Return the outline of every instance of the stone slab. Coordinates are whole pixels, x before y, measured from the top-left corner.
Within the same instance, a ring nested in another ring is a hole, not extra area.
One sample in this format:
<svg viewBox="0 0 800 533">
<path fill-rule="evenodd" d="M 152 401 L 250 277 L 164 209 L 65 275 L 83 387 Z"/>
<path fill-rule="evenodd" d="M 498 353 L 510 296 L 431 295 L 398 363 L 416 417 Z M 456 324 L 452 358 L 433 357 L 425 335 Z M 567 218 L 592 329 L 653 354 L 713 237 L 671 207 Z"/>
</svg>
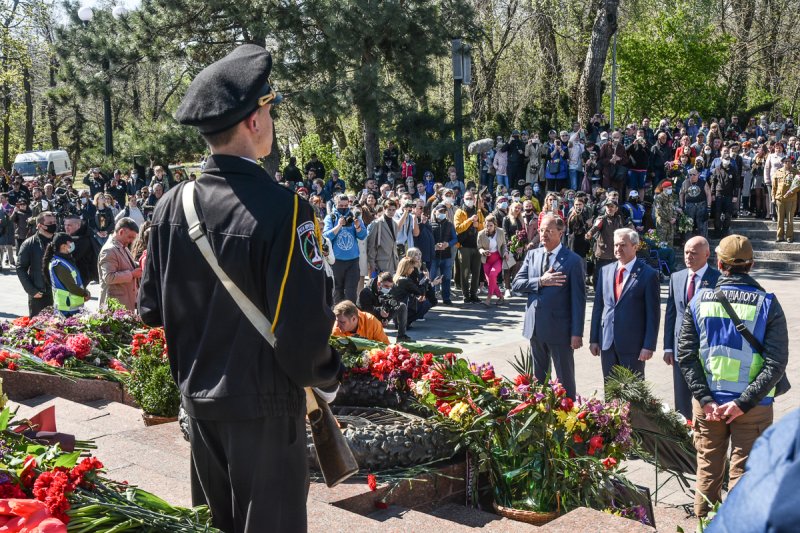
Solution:
<svg viewBox="0 0 800 533">
<path fill-rule="evenodd" d="M 3 389 L 11 400 L 20 401 L 43 395 L 57 396 L 76 402 L 85 403 L 98 400 L 103 400 L 127 404 L 132 406 L 136 405 L 132 398 L 126 393 L 120 383 L 99 379 L 69 379 L 64 377 L 29 371 L 12 371 L 2 368 L 0 375 L 3 381 Z"/>
<path fill-rule="evenodd" d="M 619 533 L 649 533 L 656 530 L 652 527 L 644 525 L 636 521 L 612 515 L 588 508 L 578 508 L 537 529 L 542 533 L 606 533 L 610 532 Z"/>
</svg>

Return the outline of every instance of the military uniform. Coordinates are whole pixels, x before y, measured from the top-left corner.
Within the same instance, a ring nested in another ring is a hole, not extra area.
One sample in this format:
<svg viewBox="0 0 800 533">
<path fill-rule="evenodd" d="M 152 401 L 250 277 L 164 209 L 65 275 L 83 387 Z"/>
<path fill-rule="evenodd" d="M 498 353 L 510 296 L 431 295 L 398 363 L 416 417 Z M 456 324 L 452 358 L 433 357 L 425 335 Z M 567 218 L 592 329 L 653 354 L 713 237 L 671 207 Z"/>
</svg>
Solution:
<svg viewBox="0 0 800 533">
<path fill-rule="evenodd" d="M 671 220 L 677 219 L 678 215 L 676 207 L 673 200 L 673 196 L 662 193 L 657 195 L 654 200 L 654 206 L 656 217 L 657 232 L 671 248 L 674 244 L 674 240 L 676 223 Z"/>
<path fill-rule="evenodd" d="M 294 193 L 279 185 L 253 159 L 216 153 L 208 159 L 204 173 L 195 181 L 194 205 L 220 267 L 272 323 L 276 342 L 270 346 L 245 316 L 204 259 L 189 235 L 181 200 L 184 182 L 169 190 L 157 204 L 152 221 L 147 260 L 139 296 L 139 310 L 146 325 L 164 325 L 172 373 L 180 389 L 183 407 L 188 414 L 193 469 L 191 478 L 194 504 L 208 502 L 215 527 L 228 532 L 305 531 L 308 482 L 304 387 L 334 384 L 340 368 L 340 357 L 327 345 L 334 320 L 312 208 Z M 256 111 L 266 95 L 275 100 L 268 79 L 272 59 L 262 47 L 246 44 L 200 73 L 188 90 L 176 117 L 181 123 L 196 125 L 202 134 L 224 131 Z"/>
<path fill-rule="evenodd" d="M 796 208 L 797 196 L 797 191 L 792 189 L 792 184 L 794 177 L 794 173 L 785 168 L 781 168 L 775 172 L 772 177 L 772 194 L 776 204 L 777 216 L 777 240 L 787 239 L 791 243 L 793 240 L 793 219 Z"/>
</svg>

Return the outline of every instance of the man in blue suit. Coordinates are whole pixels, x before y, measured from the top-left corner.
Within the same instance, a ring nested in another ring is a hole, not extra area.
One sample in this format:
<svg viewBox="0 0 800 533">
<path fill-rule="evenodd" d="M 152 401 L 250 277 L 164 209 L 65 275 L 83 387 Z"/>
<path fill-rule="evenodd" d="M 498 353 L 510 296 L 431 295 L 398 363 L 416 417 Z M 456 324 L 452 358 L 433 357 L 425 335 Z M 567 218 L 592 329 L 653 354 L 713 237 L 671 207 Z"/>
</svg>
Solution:
<svg viewBox="0 0 800 533">
<path fill-rule="evenodd" d="M 601 356 L 603 376 L 607 379 L 613 366 L 620 365 L 644 376 L 645 362 L 651 358 L 656 347 L 660 318 L 660 293 L 658 273 L 641 260 L 637 260 L 636 252 L 639 241 L 638 232 L 629 228 L 620 228 L 614 232 L 614 255 L 618 261 L 602 268 L 596 290 L 591 324 L 590 351 L 595 356 Z"/>
<path fill-rule="evenodd" d="M 684 248 L 684 259 L 687 269 L 674 273 L 670 278 L 669 293 L 666 310 L 664 338 L 664 362 L 673 367 L 674 397 L 675 409 L 688 419 L 692 419 L 692 396 L 685 379 L 675 359 L 675 352 L 685 311 L 693 296 L 702 288 L 714 288 L 720 275 L 719 271 L 709 266 L 710 248 L 708 241 L 703 236 L 696 236 L 687 241 Z"/>
<path fill-rule="evenodd" d="M 539 382 L 545 382 L 552 361 L 557 376 L 570 398 L 576 398 L 574 362 L 574 351 L 582 346 L 586 300 L 582 261 L 579 256 L 561 244 L 565 228 L 564 221 L 559 216 L 547 215 L 542 218 L 539 230 L 541 247 L 529 251 L 512 284 L 512 291 L 528 294 L 528 300 L 524 322 L 523 335 L 530 340 L 535 376 Z"/>
</svg>

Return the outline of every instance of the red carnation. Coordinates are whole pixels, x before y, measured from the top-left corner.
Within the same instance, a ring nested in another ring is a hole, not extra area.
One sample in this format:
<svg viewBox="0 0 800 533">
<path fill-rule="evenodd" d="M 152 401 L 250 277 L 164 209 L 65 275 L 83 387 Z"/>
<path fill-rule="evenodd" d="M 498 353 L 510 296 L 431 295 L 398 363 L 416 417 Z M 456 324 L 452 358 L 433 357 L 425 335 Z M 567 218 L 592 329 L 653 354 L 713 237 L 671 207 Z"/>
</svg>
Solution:
<svg viewBox="0 0 800 533">
<path fill-rule="evenodd" d="M 0 484 L 0 499 L 15 498 L 27 498 L 27 495 L 21 490 L 19 486 L 14 483 L 10 482 L 7 482 Z"/>
<path fill-rule="evenodd" d="M 589 441 L 589 447 L 588 451 L 589 455 L 594 455 L 596 451 L 603 447 L 603 440 L 602 436 L 596 435 L 591 437 Z"/>
<path fill-rule="evenodd" d="M 33 486 L 34 481 L 36 478 L 36 474 L 35 470 L 37 463 L 34 456 L 28 455 L 25 460 L 23 469 L 19 477 L 22 485 L 29 488 L 29 487 Z"/>
<path fill-rule="evenodd" d="M 438 406 L 437 410 L 442 414 L 445 416 L 449 416 L 450 412 L 452 408 L 450 404 L 446 402 L 442 402 L 441 405 Z"/>
<path fill-rule="evenodd" d="M 576 443 L 583 443 L 584 441 L 584 439 L 577 433 L 573 435 L 573 441 Z"/>
<path fill-rule="evenodd" d="M 69 522 L 69 516 L 65 513 L 71 508 L 67 499 L 67 494 L 71 493 L 74 489 L 74 485 L 70 482 L 69 476 L 62 470 L 56 470 L 52 471 L 44 472 L 37 478 L 33 488 L 34 497 L 38 500 L 44 502 L 51 516 L 57 518 L 66 524 Z"/>
<path fill-rule="evenodd" d="M 66 345 L 74 352 L 77 359 L 82 360 L 92 351 L 92 340 L 84 334 L 78 334 L 77 335 L 71 336 L 66 340 Z"/>
<path fill-rule="evenodd" d="M 376 476 L 372 474 L 368 474 L 367 478 L 367 482 L 368 486 L 371 491 L 375 491 L 377 488 L 377 483 Z"/>
<path fill-rule="evenodd" d="M 18 367 L 16 363 L 12 361 L 8 363 L 7 368 L 12 371 L 14 371 L 18 370 Z"/>
</svg>

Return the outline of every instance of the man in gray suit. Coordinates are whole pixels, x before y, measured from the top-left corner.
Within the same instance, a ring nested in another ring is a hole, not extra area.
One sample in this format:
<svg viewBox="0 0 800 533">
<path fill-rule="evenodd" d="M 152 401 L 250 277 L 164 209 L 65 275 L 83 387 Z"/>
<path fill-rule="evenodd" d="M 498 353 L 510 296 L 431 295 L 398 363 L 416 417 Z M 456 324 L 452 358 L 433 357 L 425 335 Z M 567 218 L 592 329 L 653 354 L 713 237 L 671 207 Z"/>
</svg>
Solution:
<svg viewBox="0 0 800 533">
<path fill-rule="evenodd" d="M 512 284 L 512 291 L 528 294 L 527 308 L 524 321 L 523 335 L 530 340 L 535 376 L 539 382 L 545 382 L 552 361 L 558 378 L 570 398 L 576 398 L 574 362 L 574 351 L 582 346 L 586 300 L 582 261 L 579 256 L 561 244 L 565 227 L 564 222 L 559 216 L 547 215 L 542 219 L 539 229 L 541 247 L 528 251 L 523 263 Z"/>
<path fill-rule="evenodd" d="M 703 236 L 696 236 L 687 241 L 684 248 L 684 259 L 687 269 L 675 273 L 670 277 L 670 281 L 665 320 L 664 343 L 664 362 L 673 367 L 674 397 L 675 409 L 688 419 L 692 419 L 692 395 L 681 371 L 675 360 L 675 351 L 684 317 L 684 313 L 693 296 L 702 288 L 714 288 L 720 275 L 719 271 L 709 266 L 710 248 L 708 241 Z"/>
</svg>

